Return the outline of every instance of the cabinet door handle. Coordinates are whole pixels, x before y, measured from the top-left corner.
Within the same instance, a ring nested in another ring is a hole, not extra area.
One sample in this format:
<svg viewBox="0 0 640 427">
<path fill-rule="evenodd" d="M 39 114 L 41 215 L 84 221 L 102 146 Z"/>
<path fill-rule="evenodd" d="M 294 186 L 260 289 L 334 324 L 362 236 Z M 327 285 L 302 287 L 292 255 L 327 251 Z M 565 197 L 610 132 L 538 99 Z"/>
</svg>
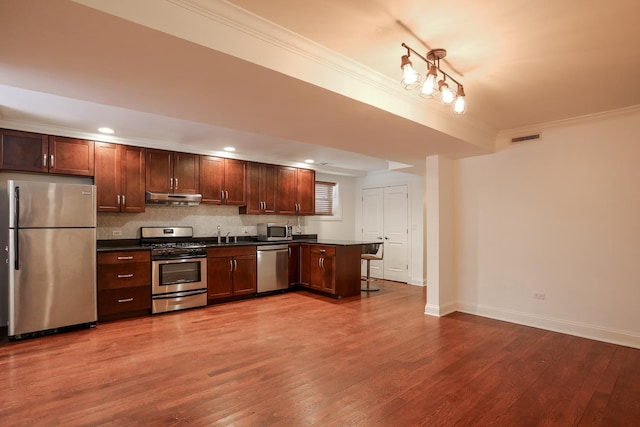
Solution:
<svg viewBox="0 0 640 427">
<path fill-rule="evenodd" d="M 132 298 L 118 299 L 118 303 L 124 303 L 131 302 L 135 299 L 131 297 Z"/>
<path fill-rule="evenodd" d="M 132 260 L 135 258 L 132 256 L 118 256 L 117 259 L 120 260 Z"/>
<path fill-rule="evenodd" d="M 229 261 L 230 267 L 230 271 L 233 271 L 233 260 L 230 259 Z"/>
<path fill-rule="evenodd" d="M 322 258 L 320 259 L 321 263 L 321 268 L 324 269 L 324 258 Z"/>
<path fill-rule="evenodd" d="M 224 192 L 225 191 L 221 190 L 221 201 L 224 200 Z"/>
<path fill-rule="evenodd" d="M 117 205 L 120 206 L 120 195 L 117 195 Z"/>
<path fill-rule="evenodd" d="M 229 198 L 228 193 L 229 192 L 225 190 L 225 200 L 228 200 Z"/>
<path fill-rule="evenodd" d="M 50 155 L 50 168 L 54 168 L 54 155 Z"/>
<path fill-rule="evenodd" d="M 134 274 L 118 274 L 117 276 L 119 279 L 132 278 L 134 277 Z"/>
<path fill-rule="evenodd" d="M 173 189 L 173 178 L 170 178 L 170 189 Z"/>
<path fill-rule="evenodd" d="M 43 154 L 43 162 L 42 166 L 45 167 L 47 167 L 47 154 Z"/>
<path fill-rule="evenodd" d="M 125 195 L 122 195 L 122 206 L 126 206 L 125 197 Z"/>
<path fill-rule="evenodd" d="M 173 189 L 177 190 L 178 188 L 178 178 L 175 178 L 175 188 Z"/>
<path fill-rule="evenodd" d="M 237 260 L 234 259 L 233 261 L 234 263 L 234 271 L 237 271 Z"/>
</svg>

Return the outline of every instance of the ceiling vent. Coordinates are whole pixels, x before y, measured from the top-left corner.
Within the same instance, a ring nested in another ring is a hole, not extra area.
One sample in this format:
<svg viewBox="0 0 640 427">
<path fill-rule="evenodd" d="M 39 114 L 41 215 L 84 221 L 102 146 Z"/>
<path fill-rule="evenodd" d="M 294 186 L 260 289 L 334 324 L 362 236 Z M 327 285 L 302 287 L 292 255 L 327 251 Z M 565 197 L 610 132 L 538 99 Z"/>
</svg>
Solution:
<svg viewBox="0 0 640 427">
<path fill-rule="evenodd" d="M 541 135 L 542 134 L 539 133 L 535 134 L 517 137 L 512 138 L 511 141 L 512 143 L 516 143 L 528 141 L 537 140 L 541 139 Z"/>
</svg>

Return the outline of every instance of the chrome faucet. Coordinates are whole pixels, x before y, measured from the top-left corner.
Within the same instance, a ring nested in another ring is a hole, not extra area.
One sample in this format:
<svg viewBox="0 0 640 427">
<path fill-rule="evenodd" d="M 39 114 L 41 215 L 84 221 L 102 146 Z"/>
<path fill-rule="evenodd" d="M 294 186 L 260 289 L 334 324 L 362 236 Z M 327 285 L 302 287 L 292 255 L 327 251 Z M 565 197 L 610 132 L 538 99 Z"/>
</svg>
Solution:
<svg viewBox="0 0 640 427">
<path fill-rule="evenodd" d="M 231 231 L 227 232 L 226 237 L 226 243 L 229 243 L 229 238 L 230 232 Z"/>
<path fill-rule="evenodd" d="M 217 227 L 217 243 L 220 244 L 221 242 L 221 227 L 219 224 Z"/>
</svg>

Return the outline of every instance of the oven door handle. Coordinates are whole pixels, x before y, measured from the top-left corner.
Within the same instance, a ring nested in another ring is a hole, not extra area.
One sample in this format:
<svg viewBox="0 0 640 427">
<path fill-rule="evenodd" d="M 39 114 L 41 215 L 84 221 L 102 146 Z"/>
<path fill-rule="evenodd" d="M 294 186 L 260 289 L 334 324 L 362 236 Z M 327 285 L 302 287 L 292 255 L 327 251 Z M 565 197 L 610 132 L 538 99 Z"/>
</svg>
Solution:
<svg viewBox="0 0 640 427">
<path fill-rule="evenodd" d="M 198 289 L 200 290 L 187 291 L 183 291 L 164 294 L 158 295 L 153 295 L 152 298 L 157 300 L 164 299 L 172 299 L 185 297 L 202 294 L 207 292 L 207 289 Z"/>
</svg>

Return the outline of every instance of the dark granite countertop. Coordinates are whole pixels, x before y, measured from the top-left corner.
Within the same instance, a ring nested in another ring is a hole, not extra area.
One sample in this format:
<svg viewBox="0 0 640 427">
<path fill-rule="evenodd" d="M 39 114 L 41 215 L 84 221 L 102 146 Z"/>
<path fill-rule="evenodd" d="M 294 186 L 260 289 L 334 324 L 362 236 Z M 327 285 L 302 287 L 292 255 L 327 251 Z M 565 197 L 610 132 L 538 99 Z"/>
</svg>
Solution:
<svg viewBox="0 0 640 427">
<path fill-rule="evenodd" d="M 305 235 L 294 235 L 292 241 L 272 241 L 270 242 L 258 241 L 255 236 L 243 237 L 239 237 L 237 243 L 232 242 L 228 243 L 224 243 L 224 237 L 222 243 L 217 243 L 217 238 L 213 237 L 203 238 L 194 238 L 195 241 L 206 244 L 209 247 L 255 246 L 289 243 L 305 243 L 340 246 L 364 245 L 381 242 L 372 242 L 348 240 L 317 239 L 317 235 L 307 234 Z M 120 251 L 150 250 L 149 246 L 142 246 L 139 239 L 115 239 L 111 240 L 97 240 L 97 252 Z"/>
</svg>

